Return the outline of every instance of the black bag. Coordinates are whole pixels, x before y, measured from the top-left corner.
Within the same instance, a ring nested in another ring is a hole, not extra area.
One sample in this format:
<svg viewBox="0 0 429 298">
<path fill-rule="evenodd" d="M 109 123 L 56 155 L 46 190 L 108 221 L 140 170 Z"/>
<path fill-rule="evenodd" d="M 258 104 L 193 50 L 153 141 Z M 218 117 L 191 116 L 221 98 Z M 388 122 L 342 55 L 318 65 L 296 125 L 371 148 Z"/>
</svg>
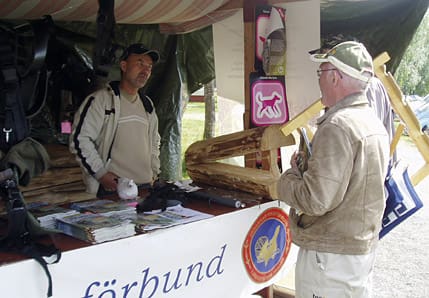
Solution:
<svg viewBox="0 0 429 298">
<path fill-rule="evenodd" d="M 35 259 L 43 268 L 47 276 L 49 285 L 48 286 L 47 296 L 52 297 L 52 279 L 48 268 L 48 264 L 44 257 L 48 257 L 57 256 L 52 263 L 56 263 L 60 260 L 61 254 L 60 250 L 53 244 L 49 245 L 38 242 L 39 237 L 52 234 L 56 231 L 41 227 L 39 223 L 27 209 L 22 194 L 18 188 L 17 178 L 17 173 L 10 168 L 0 172 L 0 198 L 4 201 L 8 217 L 8 228 L 7 233 L 4 237 L 0 237 L 0 250 L 6 252 L 14 252 Z"/>
<path fill-rule="evenodd" d="M 45 60 L 52 21 L 49 17 L 45 17 L 44 19 L 30 22 L 29 25 L 11 29 L 10 28 L 0 27 L 0 150 L 6 152 L 14 145 L 18 143 L 30 135 L 30 130 L 29 119 L 36 115 L 41 109 L 45 103 L 47 92 L 49 73 L 45 64 Z M 32 39 L 29 48 L 28 44 L 29 34 Z M 32 34 L 24 31 L 29 27 Z"/>
</svg>

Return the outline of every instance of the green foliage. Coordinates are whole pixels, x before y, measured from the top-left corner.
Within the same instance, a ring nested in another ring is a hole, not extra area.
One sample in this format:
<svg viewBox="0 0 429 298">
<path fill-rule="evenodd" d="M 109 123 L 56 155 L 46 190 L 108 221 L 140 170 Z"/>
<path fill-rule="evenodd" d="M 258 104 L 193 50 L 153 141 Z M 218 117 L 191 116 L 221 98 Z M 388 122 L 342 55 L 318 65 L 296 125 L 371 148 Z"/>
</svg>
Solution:
<svg viewBox="0 0 429 298">
<path fill-rule="evenodd" d="M 196 141 L 203 140 L 204 130 L 204 125 L 205 107 L 204 103 L 194 102 L 189 102 L 186 107 L 185 113 L 184 113 L 182 121 L 181 148 L 182 148 L 181 156 L 182 164 L 182 175 L 183 179 L 188 179 L 189 177 L 187 174 L 184 156 L 185 152 L 190 145 Z"/>
<path fill-rule="evenodd" d="M 416 94 L 422 96 L 429 94 L 429 9 L 425 15 L 402 59 L 394 75 L 404 94 Z"/>
</svg>

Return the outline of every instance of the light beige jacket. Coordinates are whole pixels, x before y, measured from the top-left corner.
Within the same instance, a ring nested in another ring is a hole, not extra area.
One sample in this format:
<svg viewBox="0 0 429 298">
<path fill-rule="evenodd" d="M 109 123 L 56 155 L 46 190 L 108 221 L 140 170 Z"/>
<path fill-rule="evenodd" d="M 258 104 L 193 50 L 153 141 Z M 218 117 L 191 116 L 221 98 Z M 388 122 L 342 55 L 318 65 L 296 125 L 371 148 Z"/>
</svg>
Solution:
<svg viewBox="0 0 429 298">
<path fill-rule="evenodd" d="M 278 190 L 279 198 L 291 206 L 290 219 L 293 242 L 299 246 L 311 250 L 341 254 L 367 254 L 374 249 L 378 240 L 385 203 L 384 184 L 389 158 L 389 144 L 387 132 L 381 122 L 370 108 L 366 97 L 362 92 L 347 97 L 328 110 L 317 122 L 318 128 L 312 140 L 312 155 L 308 162 L 308 169 L 303 175 L 291 169 L 287 170 L 281 177 L 278 184 Z"/>
</svg>

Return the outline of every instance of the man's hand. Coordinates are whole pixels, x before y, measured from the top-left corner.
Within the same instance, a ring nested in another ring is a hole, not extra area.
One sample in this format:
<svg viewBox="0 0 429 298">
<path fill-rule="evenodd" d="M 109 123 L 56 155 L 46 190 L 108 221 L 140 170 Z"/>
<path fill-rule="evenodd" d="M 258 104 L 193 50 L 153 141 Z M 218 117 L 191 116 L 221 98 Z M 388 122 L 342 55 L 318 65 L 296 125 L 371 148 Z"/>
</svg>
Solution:
<svg viewBox="0 0 429 298">
<path fill-rule="evenodd" d="M 297 170 L 302 174 L 307 170 L 307 162 L 308 162 L 306 154 L 304 151 L 297 151 L 293 153 L 291 157 L 290 164 L 292 169 Z"/>
<path fill-rule="evenodd" d="M 102 176 L 99 180 L 100 184 L 103 186 L 106 191 L 115 191 L 117 190 L 118 180 L 119 177 L 115 174 L 111 172 L 107 172 L 106 174 Z"/>
<path fill-rule="evenodd" d="M 295 151 L 292 155 L 290 161 L 290 165 L 292 169 L 297 170 L 298 170 L 298 166 L 300 155 L 298 151 Z"/>
</svg>

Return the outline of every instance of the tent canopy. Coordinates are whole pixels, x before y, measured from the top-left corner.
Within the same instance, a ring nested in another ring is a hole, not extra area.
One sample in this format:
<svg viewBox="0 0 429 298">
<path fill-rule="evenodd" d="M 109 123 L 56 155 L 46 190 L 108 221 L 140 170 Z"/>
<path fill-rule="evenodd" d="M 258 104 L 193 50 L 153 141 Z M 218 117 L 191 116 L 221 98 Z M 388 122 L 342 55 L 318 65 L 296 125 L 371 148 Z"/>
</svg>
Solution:
<svg viewBox="0 0 429 298">
<path fill-rule="evenodd" d="M 183 33 L 191 32 L 208 26 L 234 14 L 244 6 L 244 0 L 108 0 L 101 1 L 59 0 L 53 2 L 48 0 L 23 0 L 7 1 L 3 0 L 0 9 L 0 20 L 25 19 L 37 19 L 49 14 L 55 22 L 66 22 L 77 21 L 95 23 L 100 3 L 114 6 L 115 20 L 117 24 L 156 24 L 160 34 Z M 389 52 L 392 58 L 388 66 L 390 70 L 394 71 L 398 65 L 402 56 L 427 9 L 429 4 L 429 0 L 377 0 L 321 0 L 321 37 L 327 39 L 335 35 L 342 34 L 347 37 L 353 37 L 365 43 L 373 56 L 385 51 Z M 297 2 L 303 0 L 246 0 L 255 3 L 267 3 L 273 5 L 288 2 Z"/>
<path fill-rule="evenodd" d="M 102 4 L 114 8 L 115 21 L 113 42 L 120 48 L 134 42 L 141 42 L 160 51 L 162 60 L 155 69 L 145 91 L 154 101 L 160 122 L 161 146 L 161 169 L 163 178 L 170 180 L 177 180 L 181 178 L 181 118 L 190 94 L 215 78 L 212 31 L 210 25 L 236 13 L 243 8 L 244 0 L 101 0 Z M 321 0 L 321 39 L 326 40 L 339 34 L 356 38 L 366 44 L 371 54 L 375 56 L 384 51 L 388 51 L 392 59 L 387 68 L 393 73 L 428 7 L 429 0 Z M 75 70 L 77 62 L 90 64 L 97 33 L 96 21 L 98 15 L 99 1 L 65 0 L 16 0 L 12 1 L 0 0 L 0 26 L 33 19 L 39 19 L 46 15 L 50 15 L 55 23 L 55 37 L 58 45 L 68 47 L 68 52 L 76 57 L 66 61 L 70 67 Z M 57 49 L 48 51 L 52 62 L 66 51 Z M 288 2 L 300 2 L 291 0 L 273 0 L 267 1 L 251 0 L 255 3 L 265 2 L 272 5 Z M 60 105 L 55 100 L 59 97 L 61 89 L 49 95 L 54 109 Z M 76 78 L 85 78 L 80 72 L 66 78 L 53 77 L 67 83 Z M 116 76 L 115 69 L 116 61 L 112 60 L 108 78 Z"/>
<path fill-rule="evenodd" d="M 159 24 L 161 33 L 173 32 L 178 33 L 182 33 L 202 28 L 227 17 L 235 13 L 238 9 L 242 7 L 242 1 L 236 0 L 134 0 L 109 0 L 115 6 L 115 18 L 117 23 L 124 24 Z M 99 1 L 93 0 L 86 1 L 76 0 L 58 0 L 54 1 L 24 0 L 15 0 L 13 1 L 1 1 L 3 2 L 0 8 L 0 19 L 36 19 L 46 15 L 51 15 L 55 21 L 72 21 L 95 22 L 99 6 Z"/>
</svg>

